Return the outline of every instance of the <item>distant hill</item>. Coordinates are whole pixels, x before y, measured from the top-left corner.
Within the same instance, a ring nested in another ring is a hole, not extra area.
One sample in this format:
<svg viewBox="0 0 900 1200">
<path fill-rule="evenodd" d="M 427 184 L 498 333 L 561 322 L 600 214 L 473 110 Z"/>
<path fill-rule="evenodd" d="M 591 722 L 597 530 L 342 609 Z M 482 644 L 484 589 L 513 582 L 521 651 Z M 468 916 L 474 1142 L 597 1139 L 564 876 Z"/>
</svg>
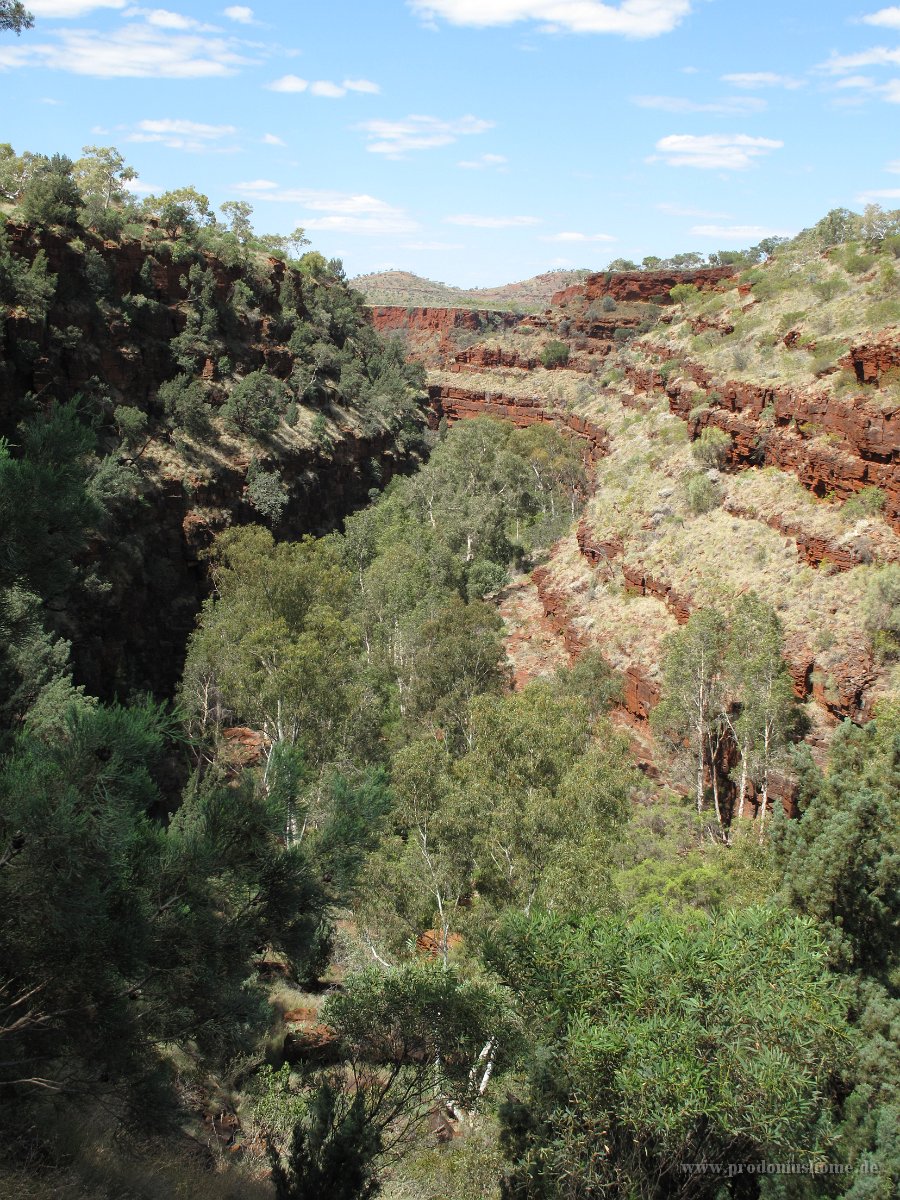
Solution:
<svg viewBox="0 0 900 1200">
<path fill-rule="evenodd" d="M 556 292 L 584 281 L 590 273 L 586 268 L 550 271 L 526 280 L 492 288 L 463 289 L 426 279 L 406 271 L 386 271 L 359 276 L 350 281 L 352 286 L 364 294 L 369 303 L 375 305 L 396 305 L 408 307 L 470 307 L 488 309 L 520 311 L 542 311 L 549 305 L 551 296 Z"/>
</svg>

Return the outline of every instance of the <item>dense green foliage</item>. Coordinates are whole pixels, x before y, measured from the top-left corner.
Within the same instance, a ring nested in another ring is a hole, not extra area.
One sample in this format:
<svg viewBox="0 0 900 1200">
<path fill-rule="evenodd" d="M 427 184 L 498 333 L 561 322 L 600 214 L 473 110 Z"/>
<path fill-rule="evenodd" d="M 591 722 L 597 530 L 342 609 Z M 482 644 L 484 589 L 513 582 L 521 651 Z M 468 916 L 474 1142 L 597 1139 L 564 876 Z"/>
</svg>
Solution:
<svg viewBox="0 0 900 1200">
<path fill-rule="evenodd" d="M 511 1197 L 584 1197 L 607 1194 L 637 1197 L 716 1196 L 721 1183 L 691 1173 L 696 1163 L 740 1164 L 767 1158 L 818 1157 L 828 1146 L 821 1107 L 834 1063 L 848 1041 L 839 989 L 827 974 L 823 944 L 810 923 L 774 911 L 752 909 L 711 921 L 687 921 L 661 916 L 633 920 L 580 918 L 569 922 L 553 916 L 508 921 L 491 957 L 528 1014 L 537 1040 L 529 1056 L 531 1075 L 526 1099 L 510 1098 L 503 1109 L 504 1136 L 513 1165 L 504 1193 Z"/>
</svg>

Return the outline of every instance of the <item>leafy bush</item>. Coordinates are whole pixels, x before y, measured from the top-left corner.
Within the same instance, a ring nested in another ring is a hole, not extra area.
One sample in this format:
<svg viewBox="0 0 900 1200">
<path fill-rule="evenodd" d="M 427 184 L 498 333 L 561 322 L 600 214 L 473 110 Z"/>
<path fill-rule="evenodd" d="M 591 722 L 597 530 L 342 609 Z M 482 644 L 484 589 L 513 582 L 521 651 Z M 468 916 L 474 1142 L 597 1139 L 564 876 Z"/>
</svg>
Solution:
<svg viewBox="0 0 900 1200">
<path fill-rule="evenodd" d="M 237 432 L 258 438 L 274 430 L 277 426 L 282 413 L 285 395 L 284 385 L 261 369 L 251 373 L 237 383 L 220 411 L 228 427 Z"/>
<path fill-rule="evenodd" d="M 556 339 L 552 339 L 546 343 L 541 352 L 541 364 L 549 370 L 559 366 L 565 366 L 569 360 L 569 348 L 567 344 Z"/>
<path fill-rule="evenodd" d="M 693 284 L 685 283 L 675 285 L 668 293 L 674 303 L 685 303 L 695 299 L 699 296 L 699 289 Z"/>
<path fill-rule="evenodd" d="M 97 250 L 92 248 L 87 252 L 84 263 L 84 274 L 88 287 L 95 297 L 99 298 L 105 296 L 109 293 L 111 282 L 111 275 L 109 267 L 103 257 Z"/>
<path fill-rule="evenodd" d="M 125 445 L 130 448 L 134 448 L 146 437 L 148 421 L 147 414 L 138 408 L 126 405 L 116 406 L 114 413 L 114 420 L 118 431 Z"/>
<path fill-rule="evenodd" d="M 193 437 L 200 437 L 210 432 L 210 420 L 201 385 L 185 374 L 180 374 L 160 385 L 157 396 L 158 400 L 163 404 L 164 411 L 171 427 L 182 430 Z"/>
<path fill-rule="evenodd" d="M 469 568 L 467 583 L 467 592 L 470 599 L 481 599 L 486 595 L 502 587 L 507 581 L 507 572 L 503 566 L 492 561 L 483 559 L 474 561 Z"/>
<path fill-rule="evenodd" d="M 856 520 L 867 517 L 877 516 L 884 510 L 886 499 L 884 491 L 876 486 L 867 486 L 846 501 L 841 511 L 843 516 L 849 520 Z"/>
<path fill-rule="evenodd" d="M 705 473 L 697 473 L 688 477 L 684 485 L 685 497 L 689 511 L 694 515 L 702 515 L 719 506 L 721 502 L 721 492 Z"/>
<path fill-rule="evenodd" d="M 877 657 L 882 660 L 891 660 L 900 657 L 900 564 L 888 564 L 873 573 L 862 605 L 863 625 Z"/>
<path fill-rule="evenodd" d="M 813 291 L 821 300 L 828 302 L 849 289 L 848 283 L 837 274 L 833 274 L 823 279 L 815 282 L 811 285 Z"/>
<path fill-rule="evenodd" d="M 725 462 L 732 445 L 732 440 L 729 434 L 715 426 L 707 426 L 692 446 L 692 452 L 695 458 L 699 463 L 708 468 L 719 467 Z"/>
<path fill-rule="evenodd" d="M 260 514 L 272 522 L 278 523 L 288 502 L 287 490 L 279 473 L 266 471 L 259 468 L 257 463 L 253 459 L 247 473 L 246 495 L 249 502 Z"/>
</svg>

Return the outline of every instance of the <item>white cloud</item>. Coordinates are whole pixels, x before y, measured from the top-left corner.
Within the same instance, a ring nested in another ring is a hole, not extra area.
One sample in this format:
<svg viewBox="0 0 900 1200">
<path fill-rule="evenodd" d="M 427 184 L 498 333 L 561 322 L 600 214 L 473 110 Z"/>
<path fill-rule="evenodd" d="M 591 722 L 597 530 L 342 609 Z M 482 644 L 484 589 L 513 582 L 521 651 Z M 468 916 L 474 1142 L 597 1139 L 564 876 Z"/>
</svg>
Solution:
<svg viewBox="0 0 900 1200">
<path fill-rule="evenodd" d="M 480 134 L 493 127 L 493 123 L 470 115 L 453 120 L 448 120 L 422 115 L 411 115 L 400 121 L 373 120 L 362 123 L 357 127 L 366 133 L 368 140 L 367 151 L 374 153 L 383 154 L 391 158 L 398 158 L 410 151 L 425 150 L 452 144 L 461 136 Z"/>
<path fill-rule="evenodd" d="M 346 95 L 346 88 L 327 80 L 321 80 L 310 83 L 309 90 L 312 95 L 328 98 L 340 98 Z"/>
<path fill-rule="evenodd" d="M 900 79 L 894 79 L 880 89 L 881 94 L 885 100 L 891 103 L 900 103 Z"/>
<path fill-rule="evenodd" d="M 342 85 L 345 90 L 367 94 L 379 94 L 381 89 L 378 84 L 366 79 L 345 79 Z"/>
<path fill-rule="evenodd" d="M 893 189 L 875 189 L 862 192 L 856 197 L 859 203 L 866 203 L 875 202 L 880 200 L 887 199 L 891 200 L 900 199 L 900 188 Z"/>
<path fill-rule="evenodd" d="M 283 188 L 273 181 L 264 178 L 232 184 L 230 191 L 255 202 L 267 201 L 289 203 L 311 212 L 326 214 L 320 217 L 304 217 L 300 219 L 305 228 L 316 231 L 366 236 L 389 236 L 416 233 L 420 226 L 406 211 L 368 194 L 299 188 Z"/>
<path fill-rule="evenodd" d="M 107 8 L 120 9 L 125 7 L 126 0 L 29 0 L 27 7 L 35 16 L 42 18 L 67 18 L 78 17 L 99 8 Z"/>
<path fill-rule="evenodd" d="M 284 147 L 286 143 L 279 136 L 269 133 L 265 133 L 261 140 L 264 145 Z"/>
<path fill-rule="evenodd" d="M 38 66 L 101 78 L 199 78 L 228 76 L 250 61 L 236 52 L 226 39 L 172 33 L 144 24 L 130 24 L 117 31 L 106 33 L 85 29 L 54 31 L 52 42 L 25 41 L 20 44 L 0 48 L 0 68 Z"/>
<path fill-rule="evenodd" d="M 672 113 L 713 113 L 729 115 L 740 115 L 764 110 L 767 106 L 764 100 L 753 97 L 737 97 L 711 102 L 697 102 L 678 97 L 646 95 L 631 96 L 631 102 L 641 108 L 655 109 Z"/>
<path fill-rule="evenodd" d="M 750 166 L 754 159 L 783 147 L 784 143 L 780 140 L 744 135 L 670 135 L 659 140 L 655 145 L 660 154 L 649 157 L 648 162 L 664 161 L 668 166 L 721 170 L 743 170 Z"/>
<path fill-rule="evenodd" d="M 833 54 L 826 62 L 819 65 L 819 70 L 829 74 L 838 75 L 853 71 L 868 66 L 891 66 L 900 65 L 900 48 L 874 47 L 869 50 L 847 55 L 839 55 Z"/>
<path fill-rule="evenodd" d="M 543 236 L 539 239 L 547 242 L 568 243 L 611 242 L 617 240 L 614 236 L 602 233 L 598 234 L 586 234 L 581 232 L 569 231 L 565 231 L 556 234 Z"/>
<path fill-rule="evenodd" d="M 269 90 L 284 93 L 300 93 L 308 91 L 312 95 L 325 98 L 342 98 L 349 91 L 361 93 L 376 94 L 380 92 L 379 86 L 367 80 L 345 80 L 340 84 L 327 80 L 309 81 L 293 74 L 288 74 L 264 86 Z"/>
<path fill-rule="evenodd" d="M 282 188 L 276 182 L 264 179 L 233 183 L 230 190 L 242 195 L 250 195 L 258 199 L 296 204 L 315 211 L 353 215 L 364 214 L 387 214 L 399 211 L 383 201 L 363 193 L 345 193 L 336 191 L 301 188 Z"/>
<path fill-rule="evenodd" d="M 623 0 L 619 4 L 604 3 L 599 0 L 409 0 L 410 8 L 429 22 L 441 18 L 455 25 L 483 27 L 512 24 L 521 21 L 537 21 L 545 24 L 545 30 L 564 30 L 576 33 L 608 33 L 638 38 L 651 37 L 670 32 L 691 12 L 691 0 Z"/>
<path fill-rule="evenodd" d="M 680 217 L 714 220 L 719 219 L 730 220 L 730 214 L 726 213 L 707 211 L 666 202 L 660 202 L 655 206 L 658 210 L 670 215 Z"/>
<path fill-rule="evenodd" d="M 900 7 L 896 6 L 891 6 L 863 16 L 861 19 L 863 23 L 871 25 L 889 28 L 900 29 Z"/>
<path fill-rule="evenodd" d="M 242 24 L 252 24 L 254 20 L 252 8 L 236 5 L 227 7 L 223 11 L 223 15 L 230 20 Z"/>
<path fill-rule="evenodd" d="M 805 81 L 795 77 L 769 72 L 746 72 L 742 73 L 732 73 L 721 76 L 722 80 L 737 87 L 753 89 L 767 87 L 778 87 L 790 90 L 795 90 L 805 86 Z"/>
<path fill-rule="evenodd" d="M 518 228 L 532 226 L 540 224 L 540 219 L 532 216 L 486 216 L 471 214 L 451 215 L 444 218 L 445 222 L 453 225 L 487 229 Z"/>
<path fill-rule="evenodd" d="M 288 74 L 266 85 L 267 89 L 277 92 L 284 93 L 296 93 L 305 92 L 309 86 L 309 82 L 293 74 Z"/>
<path fill-rule="evenodd" d="M 214 125 L 183 119 L 148 120 L 139 121 L 134 130 L 127 135 L 126 140 L 130 142 L 149 143 L 160 143 L 170 148 L 197 153 L 209 149 L 213 143 L 237 133 L 236 127 L 229 125 Z"/>
<path fill-rule="evenodd" d="M 129 18 L 142 18 L 148 25 L 163 29 L 186 31 L 215 32 L 217 27 L 208 25 L 194 19 L 166 9 L 148 9 L 135 6 L 126 9 L 123 15 Z"/>
<path fill-rule="evenodd" d="M 891 161 L 887 164 L 885 170 L 890 173 L 900 174 L 900 159 Z"/>
<path fill-rule="evenodd" d="M 495 169 L 502 169 L 507 164 L 508 160 L 505 156 L 496 154 L 486 153 L 473 160 L 459 161 L 457 166 L 464 169 L 474 170 Z"/>
<path fill-rule="evenodd" d="M 707 225 L 696 225 L 690 229 L 689 233 L 695 236 L 709 238 L 722 242 L 756 243 L 763 238 L 775 236 L 791 236 L 795 231 L 769 228 L 755 225 L 735 225 L 729 226 Z"/>
<path fill-rule="evenodd" d="M 875 80 L 871 76 L 857 75 L 853 75 L 837 80 L 834 86 L 840 89 L 855 89 L 857 88 L 867 90 L 876 88 Z"/>
<path fill-rule="evenodd" d="M 135 195 L 158 195 L 164 192 L 165 188 L 161 185 L 149 184 L 137 179 L 132 179 L 123 183 L 123 187 L 126 191 Z"/>
</svg>

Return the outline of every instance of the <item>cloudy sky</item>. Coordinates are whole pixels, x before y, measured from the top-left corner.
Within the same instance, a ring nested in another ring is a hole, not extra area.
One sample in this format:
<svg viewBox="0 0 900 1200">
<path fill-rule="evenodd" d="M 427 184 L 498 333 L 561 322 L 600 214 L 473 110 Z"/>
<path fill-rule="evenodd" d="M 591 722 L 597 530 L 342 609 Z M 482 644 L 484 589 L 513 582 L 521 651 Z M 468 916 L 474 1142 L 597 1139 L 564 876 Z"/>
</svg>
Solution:
<svg viewBox="0 0 900 1200">
<path fill-rule="evenodd" d="M 319 251 L 342 258 L 350 275 L 394 266 L 464 286 L 496 285 L 556 266 L 602 266 L 612 258 L 744 246 L 770 233 L 794 233 L 838 205 L 858 208 L 869 200 L 900 208 L 900 8 L 827 0 L 315 0 L 223 6 L 198 0 L 168 8 L 139 7 L 123 0 L 30 0 L 36 27 L 20 36 L 0 32 L 0 138 L 22 149 L 78 155 L 85 144 L 117 145 L 139 172 L 139 188 L 156 192 L 191 182 L 217 205 L 237 197 L 251 201 L 258 232 L 288 232 L 301 223 Z"/>
</svg>

